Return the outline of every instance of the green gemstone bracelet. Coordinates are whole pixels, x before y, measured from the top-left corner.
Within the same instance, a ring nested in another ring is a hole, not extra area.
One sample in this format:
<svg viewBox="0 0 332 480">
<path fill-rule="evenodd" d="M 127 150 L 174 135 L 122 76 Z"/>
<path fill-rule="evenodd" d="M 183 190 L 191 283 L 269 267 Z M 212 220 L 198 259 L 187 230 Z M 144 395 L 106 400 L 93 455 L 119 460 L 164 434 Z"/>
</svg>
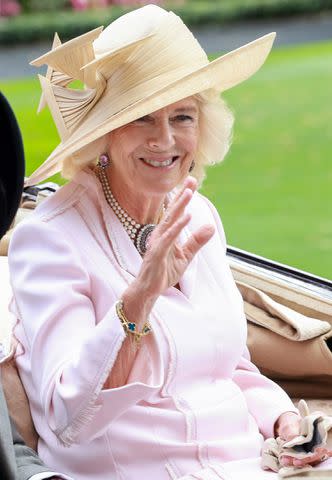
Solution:
<svg viewBox="0 0 332 480">
<path fill-rule="evenodd" d="M 120 321 L 127 336 L 130 334 L 134 336 L 134 340 L 139 347 L 142 338 L 152 332 L 152 328 L 149 322 L 145 322 L 140 332 L 137 331 L 137 326 L 135 322 L 129 322 L 124 313 L 123 308 L 123 300 L 117 301 L 115 306 L 117 315 Z"/>
</svg>

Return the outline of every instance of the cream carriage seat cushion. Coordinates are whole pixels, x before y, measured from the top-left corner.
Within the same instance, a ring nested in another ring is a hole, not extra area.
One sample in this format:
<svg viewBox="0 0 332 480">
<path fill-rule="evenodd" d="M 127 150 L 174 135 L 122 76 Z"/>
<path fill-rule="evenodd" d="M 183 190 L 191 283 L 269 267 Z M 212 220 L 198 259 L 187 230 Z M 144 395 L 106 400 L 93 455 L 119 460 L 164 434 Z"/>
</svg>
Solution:
<svg viewBox="0 0 332 480">
<path fill-rule="evenodd" d="M 38 438 L 32 420 L 28 400 L 17 370 L 14 359 L 11 330 L 15 319 L 9 311 L 8 306 L 11 296 L 11 289 L 9 280 L 8 259 L 6 256 L 0 256 L 0 274 L 1 284 L 0 309 L 0 372 L 3 389 L 7 401 L 9 412 L 16 425 L 19 432 L 22 436 L 27 445 L 36 450 Z"/>
</svg>

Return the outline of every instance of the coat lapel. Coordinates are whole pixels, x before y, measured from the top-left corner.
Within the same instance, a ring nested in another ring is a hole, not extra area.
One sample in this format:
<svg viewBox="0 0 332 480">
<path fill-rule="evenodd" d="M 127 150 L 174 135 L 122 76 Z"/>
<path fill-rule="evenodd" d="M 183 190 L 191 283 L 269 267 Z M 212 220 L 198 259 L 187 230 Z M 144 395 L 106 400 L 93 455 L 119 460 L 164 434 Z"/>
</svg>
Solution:
<svg viewBox="0 0 332 480">
<path fill-rule="evenodd" d="M 108 256 L 113 255 L 120 267 L 134 277 L 138 275 L 142 262 L 141 256 L 140 256 L 125 230 L 120 221 L 106 201 L 101 185 L 98 179 L 91 170 L 83 170 L 76 175 L 75 181 L 85 187 L 95 207 L 97 207 L 101 222 L 92 218 L 88 220 L 90 224 L 95 223 L 92 227 L 93 233 L 96 237 L 98 242 Z"/>
</svg>

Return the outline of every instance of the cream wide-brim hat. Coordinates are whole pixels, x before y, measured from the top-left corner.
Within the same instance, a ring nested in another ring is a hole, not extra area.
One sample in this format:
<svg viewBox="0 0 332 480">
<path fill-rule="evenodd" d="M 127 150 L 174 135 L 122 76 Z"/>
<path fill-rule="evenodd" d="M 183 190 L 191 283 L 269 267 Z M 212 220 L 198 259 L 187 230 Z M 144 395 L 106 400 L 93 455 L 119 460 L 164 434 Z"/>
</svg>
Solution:
<svg viewBox="0 0 332 480">
<path fill-rule="evenodd" d="M 40 107 L 47 103 L 61 138 L 61 142 L 42 165 L 27 180 L 26 185 L 35 184 L 60 171 L 64 161 L 73 160 L 76 164 L 86 158 L 87 146 L 111 131 L 139 118 L 180 100 L 210 89 L 223 92 L 247 79 L 261 67 L 270 52 L 276 33 L 268 34 L 210 62 L 205 52 L 190 31 L 178 16 L 155 5 L 147 5 L 124 15 L 113 22 L 103 32 L 101 27 L 63 44 L 55 37 L 52 50 L 30 63 L 35 66 L 48 65 L 46 77 L 39 76 L 43 92 Z M 74 79 L 82 81 L 84 89 L 72 88 L 68 86 Z"/>
</svg>

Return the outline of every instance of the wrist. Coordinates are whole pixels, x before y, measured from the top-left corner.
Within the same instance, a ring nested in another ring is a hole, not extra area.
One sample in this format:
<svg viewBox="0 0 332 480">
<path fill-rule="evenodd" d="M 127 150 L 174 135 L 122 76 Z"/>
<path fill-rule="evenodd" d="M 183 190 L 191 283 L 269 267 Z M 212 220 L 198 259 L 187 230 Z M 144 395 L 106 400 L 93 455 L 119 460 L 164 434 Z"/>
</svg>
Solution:
<svg viewBox="0 0 332 480">
<path fill-rule="evenodd" d="M 143 324 L 148 318 L 150 314 L 154 304 L 157 299 L 157 296 L 151 295 L 143 289 L 142 289 L 137 281 L 134 281 L 126 290 L 123 294 L 121 298 L 123 302 L 123 309 L 126 317 L 132 321 L 134 321 L 139 325 Z"/>
</svg>

